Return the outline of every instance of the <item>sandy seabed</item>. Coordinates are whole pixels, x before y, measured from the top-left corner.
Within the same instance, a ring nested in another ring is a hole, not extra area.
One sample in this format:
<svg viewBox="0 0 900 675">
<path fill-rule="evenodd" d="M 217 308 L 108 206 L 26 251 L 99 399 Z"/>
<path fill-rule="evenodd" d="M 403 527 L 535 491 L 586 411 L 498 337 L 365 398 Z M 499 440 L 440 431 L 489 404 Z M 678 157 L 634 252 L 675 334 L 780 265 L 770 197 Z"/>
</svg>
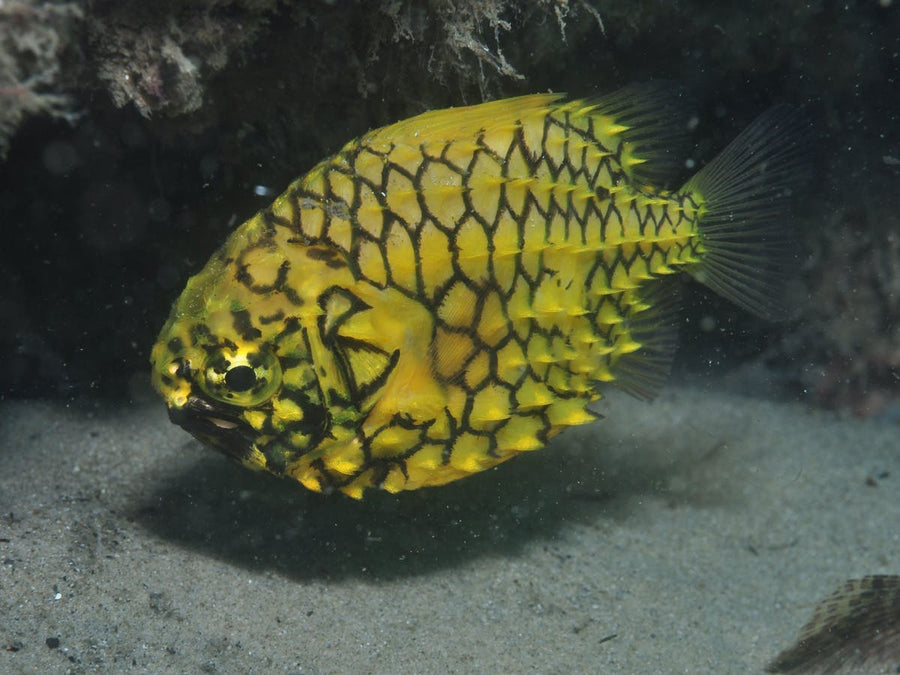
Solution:
<svg viewBox="0 0 900 675">
<path fill-rule="evenodd" d="M 372 492 L 364 501 L 312 494 L 296 484 L 247 471 L 201 446 L 167 420 L 163 405 L 150 400 L 119 408 L 39 402 L 5 402 L 0 412 L 0 672 L 170 671 L 175 672 L 607 672 L 612 673 L 757 672 L 794 638 L 817 602 L 849 578 L 900 571 L 900 448 L 897 425 L 848 419 L 794 404 L 742 397 L 722 391 L 670 387 L 651 405 L 616 394 L 600 404 L 605 420 L 562 434 L 551 446 L 450 486 L 394 496 Z"/>
</svg>

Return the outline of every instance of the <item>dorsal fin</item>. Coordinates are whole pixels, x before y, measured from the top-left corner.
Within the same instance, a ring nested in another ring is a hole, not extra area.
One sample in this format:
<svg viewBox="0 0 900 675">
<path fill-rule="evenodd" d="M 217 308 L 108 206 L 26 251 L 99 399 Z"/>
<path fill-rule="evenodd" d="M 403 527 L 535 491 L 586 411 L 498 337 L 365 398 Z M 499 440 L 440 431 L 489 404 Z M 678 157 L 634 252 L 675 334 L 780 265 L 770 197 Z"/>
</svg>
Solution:
<svg viewBox="0 0 900 675">
<path fill-rule="evenodd" d="M 535 116 L 546 115 L 565 95 L 558 93 L 547 93 L 508 98 L 476 105 L 435 110 L 426 112 L 383 128 L 374 130 L 363 138 L 366 143 L 384 142 L 389 143 L 401 141 L 407 144 L 431 141 L 474 140 L 483 129 L 510 124 Z"/>
<path fill-rule="evenodd" d="M 631 86 L 598 97 L 567 101 L 562 93 L 535 94 L 505 99 L 469 106 L 429 111 L 369 133 L 362 139 L 368 144 L 390 143 L 419 144 L 434 141 L 474 140 L 480 132 L 512 126 L 554 113 L 567 113 L 574 117 L 592 117 L 596 136 L 610 136 L 625 142 L 627 158 L 622 167 L 628 175 L 642 185 L 662 186 L 676 175 L 684 159 L 688 134 L 689 104 L 683 89 L 670 82 L 650 82 Z"/>
<path fill-rule="evenodd" d="M 629 86 L 605 95 L 579 102 L 594 119 L 596 123 L 624 128 L 615 132 L 629 145 L 629 154 L 633 162 L 621 167 L 639 184 L 663 187 L 675 178 L 682 168 L 687 153 L 689 134 L 690 100 L 683 88 L 671 82 L 663 81 L 654 81 Z"/>
<path fill-rule="evenodd" d="M 843 585 L 817 605 L 812 616 L 792 646 L 779 653 L 765 670 L 772 673 L 895 672 L 900 658 L 900 575 L 874 575 L 846 581 Z"/>
</svg>

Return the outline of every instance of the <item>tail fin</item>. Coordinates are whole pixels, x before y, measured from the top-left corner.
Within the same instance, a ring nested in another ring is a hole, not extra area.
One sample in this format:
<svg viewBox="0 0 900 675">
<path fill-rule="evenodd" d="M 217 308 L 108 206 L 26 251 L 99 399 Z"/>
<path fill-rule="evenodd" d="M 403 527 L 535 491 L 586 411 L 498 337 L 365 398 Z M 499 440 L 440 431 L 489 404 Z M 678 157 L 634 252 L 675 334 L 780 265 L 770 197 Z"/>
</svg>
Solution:
<svg viewBox="0 0 900 675">
<path fill-rule="evenodd" d="M 794 249 L 790 230 L 785 222 L 792 192 L 806 180 L 811 144 L 807 119 L 797 109 L 787 105 L 778 105 L 761 115 L 748 127 L 718 156 L 686 183 L 680 193 L 692 193 L 700 205 L 700 235 L 705 251 L 700 261 L 685 270 L 703 284 L 742 307 L 762 317 L 775 318 L 785 314 L 780 292 L 792 262 Z"/>
</svg>

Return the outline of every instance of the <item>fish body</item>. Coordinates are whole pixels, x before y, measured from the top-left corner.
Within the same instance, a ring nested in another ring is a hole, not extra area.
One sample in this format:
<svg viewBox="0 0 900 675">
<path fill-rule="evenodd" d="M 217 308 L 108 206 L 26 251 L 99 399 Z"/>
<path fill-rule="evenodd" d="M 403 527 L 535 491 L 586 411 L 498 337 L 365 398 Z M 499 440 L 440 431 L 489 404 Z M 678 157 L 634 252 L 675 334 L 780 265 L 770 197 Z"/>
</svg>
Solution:
<svg viewBox="0 0 900 675">
<path fill-rule="evenodd" d="M 655 177 L 670 169 L 668 146 L 683 126 L 668 104 L 672 91 L 645 85 L 591 101 L 565 101 L 558 95 L 537 95 L 426 113 L 364 135 L 296 181 L 271 205 L 237 228 L 201 272 L 189 280 L 152 352 L 153 384 L 166 401 L 172 421 L 248 466 L 291 477 L 313 491 L 338 490 L 357 498 L 370 486 L 394 492 L 447 483 L 540 448 L 564 428 L 592 421 L 600 383 L 613 382 L 640 396 L 651 397 L 667 372 L 674 344 L 677 286 L 670 277 L 682 269 L 755 313 L 767 314 L 777 283 L 770 253 L 780 253 L 771 225 L 796 170 L 795 114 L 781 107 L 760 118 L 717 159 L 680 189 L 669 192 L 654 186 Z"/>
</svg>

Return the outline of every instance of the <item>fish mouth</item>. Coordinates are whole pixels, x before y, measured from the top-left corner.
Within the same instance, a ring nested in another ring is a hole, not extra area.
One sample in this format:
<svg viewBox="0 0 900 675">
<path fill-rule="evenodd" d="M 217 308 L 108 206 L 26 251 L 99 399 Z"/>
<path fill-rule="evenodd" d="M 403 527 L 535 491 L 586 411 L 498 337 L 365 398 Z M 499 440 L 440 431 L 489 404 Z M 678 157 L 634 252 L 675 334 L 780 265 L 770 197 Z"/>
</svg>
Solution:
<svg viewBox="0 0 900 675">
<path fill-rule="evenodd" d="M 243 460 L 249 457 L 253 449 L 256 433 L 243 418 L 240 409 L 195 396 L 188 399 L 186 405 L 180 408 L 168 407 L 169 419 L 202 442 L 211 446 L 238 460 Z"/>
</svg>

